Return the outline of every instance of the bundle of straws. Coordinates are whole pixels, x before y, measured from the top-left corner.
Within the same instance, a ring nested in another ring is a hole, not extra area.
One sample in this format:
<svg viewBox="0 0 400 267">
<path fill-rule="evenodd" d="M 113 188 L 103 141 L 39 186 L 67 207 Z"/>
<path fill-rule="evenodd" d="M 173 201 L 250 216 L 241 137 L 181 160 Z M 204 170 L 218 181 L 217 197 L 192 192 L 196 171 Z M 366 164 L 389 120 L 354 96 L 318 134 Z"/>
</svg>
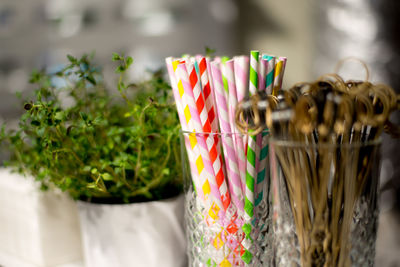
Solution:
<svg viewBox="0 0 400 267">
<path fill-rule="evenodd" d="M 251 236 L 255 206 L 259 205 L 265 186 L 265 182 L 268 149 L 266 140 L 267 132 L 256 132 L 255 128 L 249 127 L 244 135 L 240 134 L 235 123 L 237 114 L 236 106 L 241 103 L 260 94 L 276 94 L 281 87 L 286 61 L 284 57 L 277 58 L 251 50 L 250 56 L 236 56 L 232 58 L 218 57 L 211 59 L 200 55 L 193 57 L 188 56 L 181 58 L 167 58 L 166 62 L 182 129 L 189 137 L 185 144 L 191 171 L 191 175 L 197 196 L 197 200 L 205 209 L 204 219 L 210 227 L 216 223 L 223 225 L 232 224 L 229 231 L 237 232 L 238 241 L 236 246 L 224 252 L 221 259 L 210 259 L 219 266 L 241 266 L 245 263 L 251 263 L 253 258 L 252 248 L 254 241 Z M 219 248 L 226 238 L 221 237 L 215 246 Z M 255 134 L 248 137 L 247 132 Z M 244 235 L 240 235 L 240 230 Z"/>
<path fill-rule="evenodd" d="M 238 111 L 237 121 L 238 125 L 255 124 L 262 128 L 267 126 L 270 131 L 272 139 L 290 141 L 288 146 L 276 144 L 273 148 L 282 170 L 291 207 L 301 258 L 301 266 L 348 266 L 352 264 L 349 256 L 351 249 L 350 241 L 351 229 L 357 204 L 361 199 L 363 192 L 374 192 L 370 197 L 376 198 L 378 183 L 373 169 L 378 153 L 376 144 L 382 132 L 385 131 L 398 138 L 400 131 L 389 120 L 390 113 L 400 108 L 400 97 L 388 85 L 368 83 L 368 70 L 366 81 L 344 80 L 337 74 L 326 74 L 314 82 L 297 84 L 288 90 L 281 90 L 276 98 L 268 97 L 241 105 Z M 244 131 L 246 127 L 238 127 Z M 373 221 L 372 217 L 365 220 Z M 377 203 L 375 198 L 371 203 Z M 372 210 L 375 207 L 366 207 Z"/>
</svg>

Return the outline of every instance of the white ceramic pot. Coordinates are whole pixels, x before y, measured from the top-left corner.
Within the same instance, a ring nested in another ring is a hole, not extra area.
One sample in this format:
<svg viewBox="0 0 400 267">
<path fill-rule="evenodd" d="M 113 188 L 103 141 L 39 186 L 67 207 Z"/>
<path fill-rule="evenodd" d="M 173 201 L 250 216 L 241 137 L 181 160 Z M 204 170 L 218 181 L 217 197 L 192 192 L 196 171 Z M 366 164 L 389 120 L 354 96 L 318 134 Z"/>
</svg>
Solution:
<svg viewBox="0 0 400 267">
<path fill-rule="evenodd" d="M 18 174 L 12 172 L 6 168 L 0 168 L 0 266 L 11 267 L 51 267 L 80 262 L 82 258 L 81 245 L 78 214 L 75 202 L 69 198 L 66 194 L 59 192 L 41 192 L 32 177 L 24 177 Z"/>
<path fill-rule="evenodd" d="M 97 204 L 85 202 L 78 202 L 84 251 L 85 267 L 187 267 L 185 250 L 186 244 L 183 223 L 184 206 L 183 195 L 169 200 L 117 205 L 113 204 Z"/>
</svg>

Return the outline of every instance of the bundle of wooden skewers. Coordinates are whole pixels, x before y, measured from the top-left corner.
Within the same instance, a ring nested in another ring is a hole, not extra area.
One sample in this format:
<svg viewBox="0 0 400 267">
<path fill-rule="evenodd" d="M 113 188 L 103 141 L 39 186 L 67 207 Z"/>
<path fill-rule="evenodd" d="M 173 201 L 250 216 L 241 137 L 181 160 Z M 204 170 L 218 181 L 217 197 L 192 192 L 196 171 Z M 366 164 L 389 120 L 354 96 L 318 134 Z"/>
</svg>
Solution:
<svg viewBox="0 0 400 267">
<path fill-rule="evenodd" d="M 367 81 L 343 80 L 338 74 L 329 74 L 321 77 L 314 82 L 296 84 L 290 89 L 278 91 L 277 96 L 259 94 L 239 103 L 236 113 L 236 122 L 239 130 L 247 133 L 251 128 L 255 134 L 268 127 L 271 135 L 270 150 L 275 154 L 283 175 L 284 184 L 295 228 L 296 238 L 301 266 L 366 266 L 354 264 L 355 257 L 352 253 L 355 247 L 352 233 L 355 221 L 355 215 L 363 201 L 371 217 L 365 220 L 373 221 L 377 211 L 377 196 L 379 177 L 379 141 L 383 130 L 394 137 L 400 137 L 398 128 L 389 121 L 390 113 L 400 109 L 400 97 L 388 85 L 376 84 Z M 358 255 L 373 261 L 373 249 L 359 252 L 372 255 Z M 374 233 L 367 233 L 371 238 L 375 239 Z M 271 159 L 271 173 L 275 165 Z M 366 240 L 355 240 L 360 243 Z"/>
</svg>

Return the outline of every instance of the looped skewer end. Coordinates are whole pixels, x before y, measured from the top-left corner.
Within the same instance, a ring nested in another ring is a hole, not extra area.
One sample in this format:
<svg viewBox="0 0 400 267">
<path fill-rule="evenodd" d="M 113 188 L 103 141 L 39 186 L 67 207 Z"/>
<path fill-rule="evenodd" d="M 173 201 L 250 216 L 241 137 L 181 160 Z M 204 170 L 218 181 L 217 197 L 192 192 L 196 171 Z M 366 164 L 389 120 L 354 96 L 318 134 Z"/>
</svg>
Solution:
<svg viewBox="0 0 400 267">
<path fill-rule="evenodd" d="M 370 75 L 369 69 L 366 63 L 362 60 L 356 57 L 347 57 L 340 60 L 335 67 L 335 73 L 339 73 L 339 71 L 343 66 L 346 62 L 351 61 L 355 61 L 361 64 L 363 67 L 365 71 L 365 77 L 364 81 L 369 81 Z"/>
<path fill-rule="evenodd" d="M 252 97 L 248 97 L 239 102 L 236 108 L 235 117 L 235 122 L 237 127 L 240 132 L 244 134 L 248 134 L 250 129 L 252 133 L 260 133 L 263 129 L 261 124 L 260 113 L 257 107 L 257 104 L 259 97 L 258 95 L 253 95 Z"/>
</svg>

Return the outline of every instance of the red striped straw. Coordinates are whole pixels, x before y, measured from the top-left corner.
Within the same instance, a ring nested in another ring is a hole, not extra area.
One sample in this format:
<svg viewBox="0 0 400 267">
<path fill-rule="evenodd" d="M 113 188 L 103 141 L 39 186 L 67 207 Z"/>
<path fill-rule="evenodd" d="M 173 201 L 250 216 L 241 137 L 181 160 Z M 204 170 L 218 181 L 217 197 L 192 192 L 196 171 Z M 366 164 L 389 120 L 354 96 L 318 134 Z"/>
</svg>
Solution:
<svg viewBox="0 0 400 267">
<path fill-rule="evenodd" d="M 214 99 L 213 94 L 211 89 L 211 85 L 209 81 L 208 72 L 208 68 L 206 58 L 202 57 L 199 61 L 199 67 L 201 78 L 202 91 L 204 95 L 206 108 L 208 112 L 208 117 L 210 121 L 211 125 L 212 132 L 217 133 L 219 132 L 218 127 L 218 120 L 216 116 L 216 113 L 214 109 Z"/>
<path fill-rule="evenodd" d="M 222 158 L 218 152 L 215 142 L 214 135 L 205 135 L 207 145 L 210 157 L 211 162 L 214 170 L 216 181 L 221 197 L 223 204 L 224 210 L 226 210 L 230 204 L 230 198 L 225 178 L 223 171 Z M 203 132 L 208 133 L 212 131 L 211 125 L 205 104 L 204 96 L 201 90 L 200 84 L 200 80 L 195 69 L 193 64 L 187 64 L 188 71 L 189 75 L 190 84 L 193 92 L 194 98 L 199 115 L 201 123 L 203 127 Z"/>
<path fill-rule="evenodd" d="M 211 124 L 211 128 L 213 133 L 219 133 L 219 128 L 217 114 L 217 107 L 215 104 L 215 97 L 214 90 L 212 85 L 212 81 L 210 65 L 208 59 L 200 56 L 199 61 L 199 67 L 201 78 L 202 91 L 205 98 L 205 102 L 206 108 L 208 112 L 208 116 Z M 220 134 L 214 134 L 214 139 L 221 162 L 222 162 L 222 154 L 220 142 Z M 224 167 L 223 169 L 225 176 L 226 176 Z"/>
<path fill-rule="evenodd" d="M 214 105 L 214 112 L 217 117 L 218 111 L 218 108 L 215 101 L 215 91 L 213 83 L 213 79 L 211 71 L 210 59 L 208 58 L 206 58 L 206 68 L 207 68 L 205 73 L 208 75 L 209 87 L 210 85 L 212 101 Z M 212 123 L 212 127 L 213 127 L 217 127 L 212 129 L 219 129 L 218 120 L 216 117 L 215 122 L 216 120 L 216 126 Z M 207 100 L 206 103 L 207 105 Z M 220 131 L 215 131 L 218 132 Z M 220 147 L 219 145 L 218 147 Z"/>
<path fill-rule="evenodd" d="M 246 173 L 246 160 L 244 150 L 244 146 L 242 137 L 239 133 L 238 128 L 237 130 L 235 119 L 235 115 L 236 107 L 238 103 L 237 96 L 237 90 L 235 82 L 234 73 L 234 59 L 225 62 L 224 67 L 225 65 L 225 73 L 228 84 L 228 88 L 229 92 L 228 97 L 229 108 L 228 106 L 229 114 L 229 119 L 231 130 L 234 134 L 234 145 L 237 156 L 239 170 L 240 172 L 241 182 L 243 193 L 245 189 Z"/>
<path fill-rule="evenodd" d="M 197 187 L 197 192 L 202 190 L 206 200 L 211 192 L 212 202 L 210 208 L 218 214 L 219 211 L 223 209 L 220 192 L 217 186 L 214 170 L 210 161 L 210 156 L 204 135 L 193 134 L 188 137 L 191 138 L 191 146 L 196 156 L 196 165 L 199 173 L 201 188 Z M 178 78 L 178 89 L 180 98 L 183 105 L 183 113 L 187 122 L 189 131 L 201 133 L 203 129 L 193 93 L 190 83 L 188 74 L 185 63 L 173 62 L 178 65 L 175 70 L 176 77 Z M 218 207 L 214 207 L 215 204 Z"/>
<path fill-rule="evenodd" d="M 236 155 L 233 142 L 231 135 L 231 128 L 229 122 L 229 115 L 221 73 L 218 62 L 211 62 L 211 69 L 213 77 L 215 90 L 216 102 L 218 106 L 218 117 L 221 131 L 222 139 L 222 145 L 224 150 L 225 160 L 227 167 L 228 178 L 229 188 L 231 193 L 231 197 L 240 214 L 244 213 L 243 212 L 243 208 L 244 204 L 243 199 L 243 194 L 240 177 Z"/>
</svg>

